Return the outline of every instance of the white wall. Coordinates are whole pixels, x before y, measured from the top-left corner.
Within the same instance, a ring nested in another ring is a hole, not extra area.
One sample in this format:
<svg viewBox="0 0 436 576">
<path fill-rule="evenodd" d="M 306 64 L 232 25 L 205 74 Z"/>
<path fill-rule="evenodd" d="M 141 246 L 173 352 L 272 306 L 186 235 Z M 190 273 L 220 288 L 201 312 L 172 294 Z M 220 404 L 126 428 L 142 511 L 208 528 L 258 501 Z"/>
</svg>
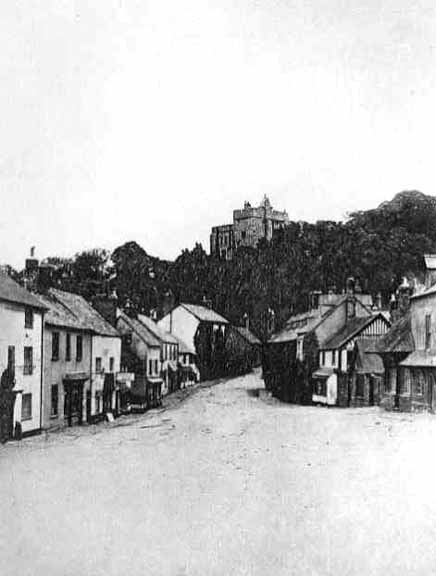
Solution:
<svg viewBox="0 0 436 576">
<path fill-rule="evenodd" d="M 161 319 L 158 323 L 159 326 L 168 332 L 175 335 L 186 343 L 190 347 L 195 350 L 194 336 L 195 336 L 199 323 L 198 319 L 184 308 L 182 306 L 178 306 L 172 311 Z"/>
<path fill-rule="evenodd" d="M 22 428 L 23 433 L 40 429 L 41 405 L 41 369 L 42 331 L 42 313 L 34 311 L 34 319 L 33 328 L 25 328 L 25 310 L 23 306 L 0 302 L 0 376 L 7 367 L 8 359 L 8 346 L 15 346 L 15 390 L 20 391 L 24 394 L 32 393 L 32 415 L 30 419 L 21 420 L 21 398 L 17 397 L 14 415 L 14 421 L 21 421 Z M 23 375 L 24 357 L 24 347 L 33 347 L 33 373 L 29 375 Z"/>
</svg>

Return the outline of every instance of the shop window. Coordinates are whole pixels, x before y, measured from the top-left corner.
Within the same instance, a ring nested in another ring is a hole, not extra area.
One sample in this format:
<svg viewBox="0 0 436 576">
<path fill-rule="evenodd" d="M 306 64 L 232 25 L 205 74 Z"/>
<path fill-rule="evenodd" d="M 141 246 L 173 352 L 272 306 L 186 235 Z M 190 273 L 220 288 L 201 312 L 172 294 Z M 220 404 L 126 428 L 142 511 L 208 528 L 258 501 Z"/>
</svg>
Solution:
<svg viewBox="0 0 436 576">
<path fill-rule="evenodd" d="M 365 376 L 362 374 L 357 374 L 356 379 L 356 397 L 360 398 L 364 398 L 365 392 Z"/>
<path fill-rule="evenodd" d="M 22 409 L 21 420 L 28 420 L 32 418 L 32 394 L 28 393 L 29 394 L 23 394 L 22 397 Z"/>
<path fill-rule="evenodd" d="M 325 379 L 317 379 L 316 378 L 314 387 L 315 389 L 315 395 L 320 396 L 322 396 L 326 397 L 327 393 L 327 380 Z"/>
<path fill-rule="evenodd" d="M 424 374 L 422 370 L 416 370 L 414 373 L 414 393 L 417 395 L 422 395 L 424 391 L 425 379 L 425 378 Z"/>
</svg>

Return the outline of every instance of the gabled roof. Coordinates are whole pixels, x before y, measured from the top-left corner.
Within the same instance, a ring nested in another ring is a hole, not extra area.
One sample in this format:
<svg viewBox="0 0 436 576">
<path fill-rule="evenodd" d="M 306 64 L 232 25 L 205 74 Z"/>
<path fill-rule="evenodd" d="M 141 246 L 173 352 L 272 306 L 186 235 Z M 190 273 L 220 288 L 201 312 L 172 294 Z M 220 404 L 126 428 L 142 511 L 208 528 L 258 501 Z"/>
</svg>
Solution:
<svg viewBox="0 0 436 576">
<path fill-rule="evenodd" d="M 60 302 L 52 295 L 48 294 L 38 295 L 38 298 L 41 302 L 48 310 L 45 315 L 44 319 L 46 324 L 53 326 L 86 331 L 90 331 L 90 329 L 75 316 Z"/>
<path fill-rule="evenodd" d="M 6 301 L 24 306 L 28 306 L 40 310 L 44 310 L 45 306 L 37 297 L 22 287 L 6 274 L 0 272 L 0 300 Z"/>
<path fill-rule="evenodd" d="M 342 347 L 350 340 L 358 335 L 364 328 L 370 324 L 377 318 L 382 318 L 387 322 L 385 317 L 380 313 L 367 317 L 356 317 L 349 320 L 346 323 L 339 331 L 328 340 L 324 344 L 321 348 L 327 350 L 333 350 Z"/>
<path fill-rule="evenodd" d="M 177 338 L 179 345 L 179 353 L 182 354 L 187 354 L 196 355 L 196 351 L 191 347 L 183 340 L 179 338 Z"/>
<path fill-rule="evenodd" d="M 118 318 L 122 319 L 139 337 L 144 342 L 150 347 L 155 347 L 160 348 L 161 342 L 142 322 L 134 318 L 129 317 L 128 315 L 121 311 L 118 312 Z"/>
<path fill-rule="evenodd" d="M 228 320 L 227 320 L 213 310 L 204 306 L 193 304 L 184 303 L 180 303 L 180 306 L 184 308 L 193 315 L 199 320 L 203 322 L 215 323 L 228 324 Z"/>
<path fill-rule="evenodd" d="M 411 353 L 415 348 L 415 344 L 412 332 L 411 323 L 411 316 L 410 311 L 393 324 L 388 332 L 376 342 L 376 351 L 381 354 L 386 353 Z"/>
<path fill-rule="evenodd" d="M 410 298 L 412 300 L 418 299 L 424 297 L 430 296 L 436 294 L 436 283 L 428 288 L 422 291 L 412 295 Z"/>
<path fill-rule="evenodd" d="M 284 328 L 270 338 L 269 343 L 280 343 L 289 342 L 297 339 L 299 335 L 303 335 L 315 329 L 322 320 L 330 311 L 323 316 L 320 315 L 318 311 L 311 311 L 303 314 L 296 315 L 288 319 Z M 294 327 L 297 322 L 302 324 L 298 328 Z"/>
<path fill-rule="evenodd" d="M 138 315 L 138 320 L 159 340 L 166 343 L 179 344 L 178 339 L 173 335 L 169 333 L 164 330 L 155 322 L 150 318 L 144 315 Z"/>
<path fill-rule="evenodd" d="M 113 337 L 118 337 L 120 336 L 116 329 L 109 324 L 82 296 L 68 292 L 63 291 L 56 289 L 49 289 L 49 295 L 53 296 L 76 317 L 79 322 L 97 335 Z"/>
<path fill-rule="evenodd" d="M 378 354 L 373 352 L 374 348 L 374 341 L 363 339 L 356 342 L 356 347 L 357 353 L 355 371 L 361 374 L 382 374 L 384 371 L 384 367 L 382 359 Z"/>
<path fill-rule="evenodd" d="M 233 326 L 234 329 L 249 343 L 253 345 L 261 345 L 260 341 L 248 328 L 244 327 L 237 326 Z"/>
</svg>

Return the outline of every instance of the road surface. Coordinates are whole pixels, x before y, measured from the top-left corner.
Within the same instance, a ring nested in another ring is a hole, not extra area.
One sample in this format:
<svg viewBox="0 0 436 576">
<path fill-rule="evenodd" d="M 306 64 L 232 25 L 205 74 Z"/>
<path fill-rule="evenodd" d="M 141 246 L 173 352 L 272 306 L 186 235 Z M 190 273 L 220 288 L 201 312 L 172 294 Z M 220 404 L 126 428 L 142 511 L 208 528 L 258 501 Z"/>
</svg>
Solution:
<svg viewBox="0 0 436 576">
<path fill-rule="evenodd" d="M 119 419 L 114 425 L 108 424 L 42 436 L 0 446 L 0 574 L 7 576 L 150 576 L 262 576 L 429 575 L 436 571 L 436 416 L 383 413 L 378 408 L 349 410 L 291 406 L 256 397 L 254 391 L 263 384 L 256 374 L 196 390 L 187 400 L 164 411 Z"/>
</svg>

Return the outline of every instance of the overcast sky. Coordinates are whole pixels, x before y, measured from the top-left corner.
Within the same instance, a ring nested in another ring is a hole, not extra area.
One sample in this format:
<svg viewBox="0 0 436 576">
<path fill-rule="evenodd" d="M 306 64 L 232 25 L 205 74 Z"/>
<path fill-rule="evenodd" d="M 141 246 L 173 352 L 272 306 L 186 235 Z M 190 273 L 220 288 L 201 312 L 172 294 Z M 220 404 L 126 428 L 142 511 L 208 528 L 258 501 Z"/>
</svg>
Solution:
<svg viewBox="0 0 436 576">
<path fill-rule="evenodd" d="M 171 259 L 199 239 L 207 248 L 210 226 L 232 221 L 232 210 L 248 200 L 256 204 L 266 192 L 277 209 L 286 208 L 291 219 L 341 219 L 350 210 L 371 208 L 403 189 L 418 189 L 429 194 L 436 193 L 436 3 L 432 0 L 3 0 L 0 5 L 0 262 L 21 266 L 29 247 L 36 244 L 38 256 L 68 255 L 93 246 L 112 248 L 133 238 L 152 254 Z"/>
</svg>

